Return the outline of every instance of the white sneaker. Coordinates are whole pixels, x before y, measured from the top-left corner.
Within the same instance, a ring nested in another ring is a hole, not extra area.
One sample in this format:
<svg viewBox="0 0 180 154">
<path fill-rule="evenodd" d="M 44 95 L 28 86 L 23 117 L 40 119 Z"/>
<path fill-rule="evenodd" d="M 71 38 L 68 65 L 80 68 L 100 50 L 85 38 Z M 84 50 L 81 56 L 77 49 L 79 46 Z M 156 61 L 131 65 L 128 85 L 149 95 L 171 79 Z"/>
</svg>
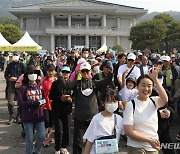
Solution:
<svg viewBox="0 0 180 154">
<path fill-rule="evenodd" d="M 61 148 L 60 150 L 61 154 L 70 154 L 66 148 Z"/>
<path fill-rule="evenodd" d="M 60 151 L 56 151 L 55 154 L 60 154 Z"/>
</svg>

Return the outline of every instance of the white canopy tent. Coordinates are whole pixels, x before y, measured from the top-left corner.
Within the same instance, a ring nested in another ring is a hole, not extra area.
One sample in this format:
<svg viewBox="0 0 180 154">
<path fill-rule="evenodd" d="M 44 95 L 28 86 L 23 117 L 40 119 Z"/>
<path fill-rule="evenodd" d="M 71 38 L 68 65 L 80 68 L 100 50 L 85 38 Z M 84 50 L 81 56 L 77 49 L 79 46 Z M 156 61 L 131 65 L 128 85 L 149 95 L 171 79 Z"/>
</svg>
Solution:
<svg viewBox="0 0 180 154">
<path fill-rule="evenodd" d="M 0 31 L 0 51 L 9 51 L 9 48 L 11 45 L 3 36 Z"/>
<path fill-rule="evenodd" d="M 28 32 L 26 32 L 22 38 L 17 42 L 15 43 L 10 47 L 11 51 L 37 51 L 42 49 L 42 47 L 35 42 L 30 36 Z"/>
<path fill-rule="evenodd" d="M 96 51 L 99 53 L 106 52 L 107 50 L 107 45 L 104 43 L 101 47 L 101 48 Z"/>
</svg>

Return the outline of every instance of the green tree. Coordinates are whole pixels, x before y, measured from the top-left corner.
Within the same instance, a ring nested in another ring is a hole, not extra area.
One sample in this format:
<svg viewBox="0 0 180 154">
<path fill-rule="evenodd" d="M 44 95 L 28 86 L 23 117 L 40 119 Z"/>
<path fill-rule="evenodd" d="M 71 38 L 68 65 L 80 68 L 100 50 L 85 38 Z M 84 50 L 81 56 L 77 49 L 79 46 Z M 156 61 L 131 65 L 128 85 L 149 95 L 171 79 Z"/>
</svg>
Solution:
<svg viewBox="0 0 180 154">
<path fill-rule="evenodd" d="M 171 42 L 176 42 L 180 40 L 180 23 L 179 21 L 175 21 L 172 16 L 169 15 L 169 14 L 164 14 L 164 13 L 157 15 L 152 19 L 156 21 L 161 21 L 164 25 L 166 28 L 165 34 L 166 33 L 164 40 L 163 38 L 163 41 L 166 45 L 166 51 L 169 51 L 169 46 Z"/>
<path fill-rule="evenodd" d="M 8 24 L 12 24 L 17 26 L 18 28 L 20 26 L 20 22 L 18 18 L 13 19 L 9 17 L 0 17 L 0 24 L 4 25 Z"/>
<path fill-rule="evenodd" d="M 4 31 L 4 27 L 1 23 L 0 25 L 0 32 L 2 33 Z"/>
<path fill-rule="evenodd" d="M 135 49 L 140 49 L 142 50 L 146 48 L 150 48 L 155 50 L 158 49 L 160 43 L 161 43 L 165 36 L 166 27 L 164 26 L 162 21 L 158 21 L 150 20 L 149 21 L 143 22 L 138 24 L 134 27 L 131 28 L 130 35 L 129 39 L 132 41 L 132 48 Z"/>
<path fill-rule="evenodd" d="M 111 49 L 118 52 L 124 52 L 124 50 L 120 45 L 116 45 Z"/>
<path fill-rule="evenodd" d="M 10 24 L 8 24 L 4 26 L 4 30 L 2 34 L 3 34 L 3 35 L 9 42 L 13 44 L 14 43 L 18 41 L 22 36 L 22 35 L 18 27 L 14 25 Z"/>
<path fill-rule="evenodd" d="M 149 48 L 155 50 L 159 48 L 162 43 L 165 43 L 166 45 L 166 51 L 169 51 L 169 44 L 173 42 L 174 43 L 178 42 L 180 38 L 180 23 L 179 21 L 175 21 L 169 14 L 160 14 L 158 15 L 157 15 L 151 20 L 137 24 L 136 26 L 131 28 L 130 35 L 129 39 L 132 41 L 132 48 L 135 49 L 142 49 Z"/>
</svg>

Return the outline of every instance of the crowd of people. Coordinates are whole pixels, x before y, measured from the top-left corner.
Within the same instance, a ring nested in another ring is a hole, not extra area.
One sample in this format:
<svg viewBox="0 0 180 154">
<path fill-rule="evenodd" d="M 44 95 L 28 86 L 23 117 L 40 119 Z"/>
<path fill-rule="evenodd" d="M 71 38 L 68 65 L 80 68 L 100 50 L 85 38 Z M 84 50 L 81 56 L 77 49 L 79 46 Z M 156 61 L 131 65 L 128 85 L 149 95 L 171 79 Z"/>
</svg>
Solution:
<svg viewBox="0 0 180 154">
<path fill-rule="evenodd" d="M 4 76 L 6 80 L 6 88 L 5 92 L 8 105 L 9 117 L 8 126 L 15 122 L 20 123 L 22 127 L 21 135 L 26 138 L 25 147 L 25 154 L 40 154 L 42 147 L 47 148 L 54 138 L 55 142 L 55 154 L 69 154 L 68 147 L 69 146 L 71 121 L 74 120 L 73 143 L 73 154 L 80 154 L 84 152 L 84 154 L 107 153 L 119 153 L 118 144 L 121 137 L 127 138 L 128 154 L 156 154 L 161 148 L 164 154 L 175 153 L 175 149 L 167 149 L 161 146 L 162 143 L 173 143 L 169 130 L 173 119 L 173 114 L 180 114 L 180 53 L 158 54 L 152 54 L 147 50 L 128 53 L 120 53 L 110 50 L 106 53 L 93 53 L 87 47 L 81 50 L 75 49 L 69 52 L 65 49 L 49 52 L 44 55 L 37 53 L 16 52 L 0 54 L 0 69 L 4 72 Z M 33 146 L 33 134 L 37 131 L 37 141 Z M 180 131 L 175 138 L 180 142 Z M 14 101 L 17 101 L 18 109 L 16 112 Z"/>
</svg>

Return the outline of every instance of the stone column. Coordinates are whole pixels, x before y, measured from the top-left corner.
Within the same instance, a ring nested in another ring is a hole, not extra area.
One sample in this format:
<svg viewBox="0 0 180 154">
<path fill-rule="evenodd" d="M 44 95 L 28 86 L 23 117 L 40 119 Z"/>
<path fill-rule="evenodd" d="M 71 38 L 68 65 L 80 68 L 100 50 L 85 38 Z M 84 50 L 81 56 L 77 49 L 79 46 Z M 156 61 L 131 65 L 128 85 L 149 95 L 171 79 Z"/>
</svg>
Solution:
<svg viewBox="0 0 180 154">
<path fill-rule="evenodd" d="M 106 27 L 106 15 L 103 15 L 102 22 L 102 26 L 105 27 Z"/>
<path fill-rule="evenodd" d="M 20 29 L 23 30 L 23 25 L 24 27 L 23 22 L 23 17 L 21 17 L 20 20 Z"/>
<path fill-rule="evenodd" d="M 37 29 L 38 31 L 40 27 L 38 26 L 40 25 L 39 22 L 39 17 L 37 17 Z"/>
<path fill-rule="evenodd" d="M 68 49 L 71 50 L 71 35 L 68 35 Z"/>
<path fill-rule="evenodd" d="M 89 27 L 89 15 L 86 15 L 86 27 Z"/>
<path fill-rule="evenodd" d="M 117 36 L 117 45 L 120 45 L 120 36 Z"/>
<path fill-rule="evenodd" d="M 106 44 L 106 35 L 102 35 L 101 47 L 103 44 Z"/>
<path fill-rule="evenodd" d="M 39 35 L 37 35 L 36 37 L 36 41 L 39 45 Z"/>
<path fill-rule="evenodd" d="M 85 47 L 88 48 L 89 48 L 89 35 L 86 35 L 85 38 Z"/>
<path fill-rule="evenodd" d="M 120 29 L 120 18 L 117 18 L 117 28 Z"/>
<path fill-rule="evenodd" d="M 51 34 L 51 51 L 54 51 L 55 49 L 55 35 Z"/>
<path fill-rule="evenodd" d="M 55 18 L 53 13 L 51 13 L 51 26 L 54 27 L 55 25 Z"/>
<path fill-rule="evenodd" d="M 68 27 L 71 27 L 71 15 L 68 15 Z"/>
<path fill-rule="evenodd" d="M 136 19 L 136 18 L 131 19 L 133 20 L 132 26 L 135 26 L 137 22 Z"/>
</svg>

